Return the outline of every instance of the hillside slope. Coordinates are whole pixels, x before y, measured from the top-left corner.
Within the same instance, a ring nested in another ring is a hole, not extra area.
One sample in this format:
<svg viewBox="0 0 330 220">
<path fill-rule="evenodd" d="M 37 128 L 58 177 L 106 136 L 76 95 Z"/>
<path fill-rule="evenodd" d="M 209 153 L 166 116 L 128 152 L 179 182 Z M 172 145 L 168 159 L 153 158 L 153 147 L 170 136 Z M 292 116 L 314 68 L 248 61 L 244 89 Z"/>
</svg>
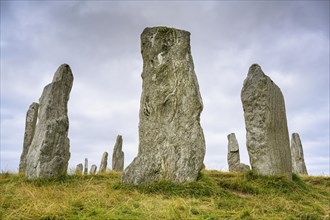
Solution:
<svg viewBox="0 0 330 220">
<path fill-rule="evenodd" d="M 0 175 L 0 219 L 329 219 L 330 207 L 330 177 L 294 177 L 292 183 L 279 177 L 270 177 L 258 176 L 250 172 L 242 174 L 213 171 L 203 171 L 196 182 L 188 184 L 178 185 L 162 182 L 141 186 L 124 185 L 120 183 L 120 174 L 111 172 L 103 175 L 73 176 L 68 176 L 55 180 L 39 180 L 29 181 L 18 175 L 4 173 Z"/>
</svg>

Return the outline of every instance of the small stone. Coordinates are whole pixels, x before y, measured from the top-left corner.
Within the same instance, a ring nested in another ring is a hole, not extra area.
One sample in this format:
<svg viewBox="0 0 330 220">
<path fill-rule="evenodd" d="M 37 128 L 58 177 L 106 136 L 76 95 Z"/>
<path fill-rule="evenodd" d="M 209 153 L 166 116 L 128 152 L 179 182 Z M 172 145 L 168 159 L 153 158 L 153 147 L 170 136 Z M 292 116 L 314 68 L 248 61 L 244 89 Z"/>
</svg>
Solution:
<svg viewBox="0 0 330 220">
<path fill-rule="evenodd" d="M 103 173 L 106 172 L 107 168 L 108 154 L 107 152 L 103 152 L 105 153 L 103 154 L 99 170 L 99 173 Z"/>
<path fill-rule="evenodd" d="M 120 135 L 118 135 L 116 141 L 116 143 L 113 150 L 112 161 L 112 170 L 120 172 L 122 172 L 124 167 L 124 152 L 122 150 L 122 141 L 123 143 L 122 136 Z"/>
<path fill-rule="evenodd" d="M 241 163 L 239 164 L 234 167 L 232 172 L 244 172 L 250 170 L 250 166 L 243 163 Z"/>
<path fill-rule="evenodd" d="M 89 159 L 85 158 L 84 169 L 84 175 L 87 175 L 88 173 L 88 160 Z"/>
<path fill-rule="evenodd" d="M 233 168 L 240 164 L 239 146 L 235 135 L 236 134 L 232 133 L 227 136 L 228 142 L 228 153 L 227 157 L 229 170 L 231 172 L 233 172 Z"/>
<path fill-rule="evenodd" d="M 96 175 L 97 167 L 94 163 L 91 167 L 90 172 L 90 174 L 94 175 L 95 173 Z"/>
<path fill-rule="evenodd" d="M 175 183 L 191 182 L 196 180 L 202 167 L 205 154 L 205 144 L 203 132 L 200 122 L 200 117 L 203 107 L 202 99 L 200 93 L 197 79 L 194 68 L 190 45 L 190 33 L 186 31 L 172 28 L 162 27 L 154 27 L 152 28 L 146 28 L 141 35 L 141 49 L 143 60 L 143 67 L 142 78 L 143 82 L 141 100 L 140 99 L 139 146 L 138 155 L 133 161 L 125 170 L 122 177 L 122 182 L 137 185 L 163 180 Z"/>
<path fill-rule="evenodd" d="M 239 145 L 238 144 L 235 134 L 236 133 L 232 133 L 227 136 L 228 142 L 228 153 L 227 157 L 229 170 L 231 172 L 245 172 L 246 170 L 250 170 L 250 168 L 249 166 L 242 163 L 240 163 Z"/>
<path fill-rule="evenodd" d="M 82 175 L 83 169 L 83 164 L 81 163 L 77 165 L 76 168 L 75 174 L 78 175 Z"/>
<path fill-rule="evenodd" d="M 292 168 L 290 146 L 285 107 L 284 98 L 280 89 L 268 76 L 266 76 L 259 65 L 253 64 L 250 68 L 241 92 L 241 98 L 243 105 L 246 129 L 247 147 L 250 159 L 252 170 L 261 175 L 276 175 L 285 176 L 289 179 L 292 179 Z"/>
<path fill-rule="evenodd" d="M 26 157 L 34 135 L 35 133 L 35 129 L 37 121 L 38 112 L 39 106 L 39 104 L 34 102 L 34 103 L 31 104 L 27 112 L 26 116 L 25 129 L 23 147 L 23 151 L 21 155 L 19 167 L 19 172 L 21 173 L 25 173 L 26 165 Z"/>
<path fill-rule="evenodd" d="M 69 125 L 68 112 L 68 108 L 67 106 L 73 82 L 73 76 L 69 65 L 63 63 L 57 70 L 54 75 L 52 82 L 45 87 L 39 101 L 38 122 L 36 126 L 34 135 L 26 157 L 26 166 L 25 175 L 28 179 L 41 178 L 49 178 L 58 177 L 67 174 L 68 163 L 70 156 L 70 144 L 68 136 Z"/>
<path fill-rule="evenodd" d="M 298 133 L 294 133 L 292 134 L 291 143 L 291 147 L 292 165 L 292 169 L 294 173 L 304 175 L 308 175 L 304 159 L 303 148 L 301 142 L 300 137 Z"/>
</svg>

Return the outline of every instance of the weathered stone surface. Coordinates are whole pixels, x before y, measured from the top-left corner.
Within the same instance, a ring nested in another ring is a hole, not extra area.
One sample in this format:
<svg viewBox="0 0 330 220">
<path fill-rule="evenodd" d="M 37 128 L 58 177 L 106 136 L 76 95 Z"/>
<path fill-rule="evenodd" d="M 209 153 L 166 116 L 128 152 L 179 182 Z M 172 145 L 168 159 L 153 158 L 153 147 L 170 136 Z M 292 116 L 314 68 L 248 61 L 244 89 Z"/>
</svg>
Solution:
<svg viewBox="0 0 330 220">
<path fill-rule="evenodd" d="M 237 167 L 236 165 L 232 171 L 233 172 L 244 172 L 250 170 L 250 166 L 243 163 L 238 164 Z"/>
<path fill-rule="evenodd" d="M 117 171 L 123 171 L 124 165 L 124 152 L 122 150 L 122 141 L 123 143 L 122 136 L 120 135 L 118 135 L 116 141 L 116 143 L 113 150 L 112 161 L 112 170 Z"/>
<path fill-rule="evenodd" d="M 227 136 L 228 142 L 228 151 L 227 158 L 229 170 L 231 173 L 233 170 L 233 168 L 240 164 L 239 146 L 235 135 L 236 134 L 232 133 Z"/>
<path fill-rule="evenodd" d="M 67 173 L 68 162 L 70 157 L 68 131 L 69 127 L 68 110 L 67 105 L 73 82 L 73 76 L 69 65 L 63 63 L 57 70 L 53 78 L 53 81 L 45 87 L 39 101 L 38 123 L 37 123 L 35 131 L 26 159 L 26 168 L 25 175 L 28 179 L 37 178 L 47 178 L 56 177 Z"/>
<path fill-rule="evenodd" d="M 308 175 L 304 159 L 303 148 L 301 142 L 300 137 L 298 133 L 294 133 L 292 134 L 291 143 L 291 147 L 292 165 L 292 171 L 297 174 Z"/>
<path fill-rule="evenodd" d="M 37 121 L 38 112 L 39 106 L 39 104 L 34 102 L 34 103 L 31 104 L 27 112 L 26 116 L 25 129 L 23 146 L 23 150 L 20 158 L 19 171 L 21 173 L 25 173 L 26 165 L 26 157 L 34 135 L 35 133 L 35 129 Z"/>
<path fill-rule="evenodd" d="M 239 145 L 238 144 L 235 133 L 232 133 L 227 136 L 228 142 L 228 153 L 227 158 L 229 170 L 231 172 L 243 172 L 247 170 L 251 170 L 249 166 L 242 163 L 240 163 Z"/>
<path fill-rule="evenodd" d="M 89 159 L 85 158 L 84 165 L 84 175 L 87 175 L 88 173 L 88 160 Z"/>
<path fill-rule="evenodd" d="M 83 164 L 81 163 L 76 166 L 75 174 L 80 175 L 82 175 L 83 169 Z"/>
<path fill-rule="evenodd" d="M 97 168 L 97 167 L 94 163 L 91 167 L 90 172 L 90 174 L 96 174 Z"/>
<path fill-rule="evenodd" d="M 108 157 L 108 153 L 106 152 L 104 152 L 102 158 L 99 170 L 99 174 L 100 173 L 106 172 L 107 166 Z"/>
<path fill-rule="evenodd" d="M 254 63 L 250 68 L 241 92 L 241 98 L 243 105 L 246 129 L 247 146 L 252 170 L 256 171 L 258 174 L 267 175 L 283 175 L 291 179 L 292 177 L 292 171 L 291 156 L 289 138 L 285 108 L 284 98 L 280 89 L 269 77 L 264 74 L 260 66 Z"/>
<path fill-rule="evenodd" d="M 143 70 L 142 77 L 143 81 L 141 98 L 140 102 L 139 143 L 139 148 L 138 155 L 133 161 L 125 170 L 122 177 L 122 183 L 141 184 L 161 180 L 171 181 L 175 183 L 187 182 L 196 180 L 198 174 L 202 167 L 205 153 L 205 144 L 203 132 L 200 123 L 200 116 L 203 106 L 196 75 L 195 76 L 193 61 L 191 54 L 190 43 L 190 33 L 186 31 L 163 27 L 156 27 L 152 28 L 146 28 L 141 35 L 141 45 L 143 61 Z"/>
</svg>

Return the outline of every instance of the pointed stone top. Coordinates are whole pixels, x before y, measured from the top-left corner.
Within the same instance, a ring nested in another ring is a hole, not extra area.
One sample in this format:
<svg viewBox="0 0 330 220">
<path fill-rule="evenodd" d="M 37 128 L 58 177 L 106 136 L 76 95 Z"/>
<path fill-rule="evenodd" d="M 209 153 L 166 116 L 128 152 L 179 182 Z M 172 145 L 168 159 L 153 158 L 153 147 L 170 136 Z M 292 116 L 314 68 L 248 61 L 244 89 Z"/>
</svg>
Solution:
<svg viewBox="0 0 330 220">
<path fill-rule="evenodd" d="M 115 148 L 119 148 L 121 151 L 123 141 L 123 137 L 120 135 L 118 135 L 116 141 L 116 143 Z"/>
<path fill-rule="evenodd" d="M 264 74 L 262 70 L 260 65 L 256 64 L 252 64 L 249 69 L 248 74 L 255 74 L 260 73 Z"/>
<path fill-rule="evenodd" d="M 296 136 L 300 136 L 299 135 L 298 133 L 292 133 L 292 137 Z"/>
<path fill-rule="evenodd" d="M 73 76 L 70 66 L 67 64 L 63 64 L 61 65 L 60 65 L 54 75 L 52 83 L 53 82 L 60 81 L 60 80 L 67 79 L 70 81 L 73 81 Z"/>
<path fill-rule="evenodd" d="M 236 139 L 236 137 L 235 133 L 231 133 L 227 135 L 228 140 L 231 136 L 234 136 Z"/>
</svg>

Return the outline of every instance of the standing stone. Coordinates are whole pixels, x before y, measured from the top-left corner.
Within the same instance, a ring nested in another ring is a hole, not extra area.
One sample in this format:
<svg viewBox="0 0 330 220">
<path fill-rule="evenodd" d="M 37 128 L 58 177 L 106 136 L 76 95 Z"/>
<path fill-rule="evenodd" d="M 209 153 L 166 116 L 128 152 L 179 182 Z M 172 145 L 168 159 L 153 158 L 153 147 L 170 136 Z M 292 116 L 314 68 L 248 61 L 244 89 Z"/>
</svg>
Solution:
<svg viewBox="0 0 330 220">
<path fill-rule="evenodd" d="M 88 160 L 86 157 L 85 159 L 84 163 L 85 161 L 84 166 L 84 175 L 87 175 L 88 173 Z"/>
<path fill-rule="evenodd" d="M 20 158 L 19 171 L 21 173 L 25 173 L 26 165 L 26 157 L 34 135 L 35 133 L 35 129 L 37 121 L 38 112 L 39 104 L 34 102 L 34 103 L 31 104 L 28 110 L 26 115 L 25 130 L 23 146 L 23 151 Z"/>
<path fill-rule="evenodd" d="M 103 152 L 105 153 L 103 154 L 99 170 L 99 173 L 103 173 L 106 172 L 107 166 L 108 157 L 108 153 L 107 152 Z"/>
<path fill-rule="evenodd" d="M 249 166 L 242 163 L 240 163 L 239 145 L 238 144 L 235 134 L 236 133 L 232 133 L 227 136 L 228 142 L 228 153 L 227 157 L 229 170 L 231 172 L 243 172 L 247 170 L 251 170 Z"/>
<path fill-rule="evenodd" d="M 116 141 L 116 143 L 113 150 L 112 161 L 112 170 L 121 172 L 122 170 L 123 172 L 124 162 L 124 152 L 122 150 L 122 136 L 120 135 L 118 135 Z"/>
<path fill-rule="evenodd" d="M 82 175 L 83 169 L 83 164 L 81 163 L 77 165 L 76 168 L 75 174 L 78 175 Z"/>
<path fill-rule="evenodd" d="M 69 124 L 67 102 L 68 104 L 69 97 L 73 82 L 73 76 L 69 65 L 63 63 L 57 70 L 53 78 L 53 81 L 45 87 L 39 101 L 38 123 L 37 123 L 35 131 L 26 159 L 26 168 L 25 175 L 28 179 L 39 178 L 48 178 L 61 176 L 67 173 L 68 162 L 70 157 L 70 145 L 68 135 Z"/>
<path fill-rule="evenodd" d="M 299 134 L 298 133 L 294 133 L 292 134 L 291 143 L 291 148 L 292 164 L 292 168 L 293 172 L 297 174 L 308 175 L 305 163 L 304 158 L 303 150 Z"/>
<path fill-rule="evenodd" d="M 164 27 L 155 27 L 153 28 L 146 28 L 141 35 L 141 45 L 143 61 L 143 69 L 142 78 L 143 82 L 141 100 L 140 99 L 139 146 L 138 155 L 133 161 L 125 170 L 122 177 L 122 183 L 141 184 L 161 180 L 170 181 L 176 183 L 195 181 L 202 167 L 205 153 L 205 144 L 203 132 L 200 123 L 200 116 L 203 106 L 196 75 L 195 76 L 193 61 L 191 54 L 190 43 L 190 33 L 186 31 Z"/>
<path fill-rule="evenodd" d="M 96 174 L 97 167 L 94 163 L 91 167 L 90 172 L 90 174 Z"/>
<path fill-rule="evenodd" d="M 246 129 L 247 147 L 250 158 L 251 168 L 259 174 L 266 175 L 282 175 L 292 179 L 292 171 L 291 156 L 289 138 L 285 108 L 284 98 L 280 89 L 269 77 L 264 74 L 260 66 L 254 63 L 250 68 L 241 92 L 241 99 L 243 105 Z"/>
</svg>

